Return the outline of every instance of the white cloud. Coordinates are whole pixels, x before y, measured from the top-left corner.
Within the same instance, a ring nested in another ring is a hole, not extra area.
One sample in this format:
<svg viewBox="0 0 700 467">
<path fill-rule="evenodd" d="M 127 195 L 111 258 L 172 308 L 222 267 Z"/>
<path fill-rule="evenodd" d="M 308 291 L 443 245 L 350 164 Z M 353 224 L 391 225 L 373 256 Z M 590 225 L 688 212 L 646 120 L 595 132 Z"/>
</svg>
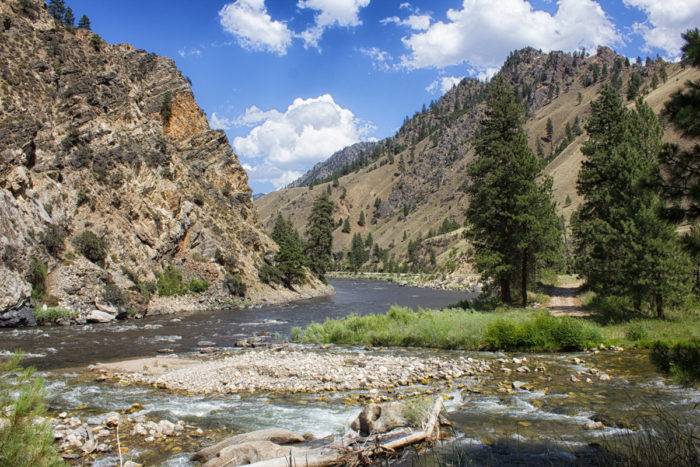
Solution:
<svg viewBox="0 0 700 467">
<path fill-rule="evenodd" d="M 349 27 L 357 26 L 363 24 L 359 18 L 359 10 L 369 5 L 370 0 L 299 0 L 297 4 L 297 8 L 316 10 L 315 21 L 314 25 L 305 30 L 299 35 L 304 41 L 306 47 L 318 47 L 318 43 L 326 28 L 334 26 Z"/>
<path fill-rule="evenodd" d="M 218 115 L 216 112 L 213 112 L 209 119 L 209 124 L 212 129 L 219 130 L 226 130 L 230 129 L 233 125 L 233 121 L 227 117 Z"/>
<path fill-rule="evenodd" d="M 238 0 L 224 6 L 219 12 L 220 22 L 224 30 L 234 35 L 241 46 L 254 50 L 260 50 L 272 52 L 283 56 L 291 44 L 293 35 L 284 22 L 273 20 L 266 9 L 264 0 Z"/>
<path fill-rule="evenodd" d="M 416 31 L 423 31 L 429 29 L 432 16 L 425 14 L 413 14 L 404 19 L 402 19 L 397 16 L 388 17 L 380 20 L 380 23 L 384 25 L 390 24 L 394 24 L 402 26 L 407 26 Z"/>
<path fill-rule="evenodd" d="M 325 159 L 335 152 L 366 137 L 371 128 L 356 118 L 352 112 L 336 104 L 331 95 L 326 94 L 315 98 L 304 99 L 298 98 L 283 112 L 272 110 L 266 112 L 248 109 L 244 115 L 253 114 L 266 116 L 245 136 L 236 137 L 233 142 L 233 147 L 239 155 L 247 158 L 262 159 L 264 164 L 286 171 L 301 171 L 315 163 Z"/>
<path fill-rule="evenodd" d="M 459 83 L 465 77 L 461 76 L 444 76 L 434 81 L 427 87 L 426 86 L 426 91 L 434 94 L 439 92 L 441 95 L 446 93 Z"/>
<path fill-rule="evenodd" d="M 700 25 L 700 0 L 624 0 L 625 5 L 635 7 L 643 11 L 647 16 L 647 21 L 643 23 L 635 23 L 634 29 L 641 34 L 645 42 L 645 51 L 649 51 L 653 48 L 662 49 L 669 59 L 677 59 L 680 55 L 680 49 L 684 42 L 680 33 Z"/>
<path fill-rule="evenodd" d="M 412 5 L 410 3 L 406 2 L 402 3 L 399 6 L 400 9 L 411 9 L 412 7 Z"/>
<path fill-rule="evenodd" d="M 182 57 L 184 58 L 189 57 L 200 57 L 202 54 L 202 50 L 196 47 L 190 47 L 186 48 L 183 48 L 179 50 L 178 49 L 178 54 Z"/>
<path fill-rule="evenodd" d="M 238 126 L 251 126 L 269 119 L 278 119 L 283 115 L 275 109 L 272 109 L 268 111 L 263 111 L 254 105 L 247 108 L 243 114 L 236 118 L 234 122 Z"/>
<path fill-rule="evenodd" d="M 496 66 L 502 62 L 510 51 L 527 46 L 549 50 L 573 50 L 581 47 L 594 48 L 598 45 L 610 45 L 620 42 L 620 37 L 614 25 L 597 2 L 593 0 L 559 0 L 557 12 L 553 15 L 543 10 L 535 10 L 527 0 L 463 0 L 462 10 L 448 9 L 446 22 L 440 21 L 434 23 L 425 31 L 405 37 L 403 41 L 410 53 L 401 59 L 407 68 L 442 67 L 467 62 L 480 69 Z"/>
<path fill-rule="evenodd" d="M 382 71 L 390 71 L 396 68 L 395 64 L 393 62 L 393 58 L 391 54 L 376 47 L 372 47 L 368 48 L 362 48 L 358 49 L 361 54 L 371 59 L 374 67 Z"/>
</svg>

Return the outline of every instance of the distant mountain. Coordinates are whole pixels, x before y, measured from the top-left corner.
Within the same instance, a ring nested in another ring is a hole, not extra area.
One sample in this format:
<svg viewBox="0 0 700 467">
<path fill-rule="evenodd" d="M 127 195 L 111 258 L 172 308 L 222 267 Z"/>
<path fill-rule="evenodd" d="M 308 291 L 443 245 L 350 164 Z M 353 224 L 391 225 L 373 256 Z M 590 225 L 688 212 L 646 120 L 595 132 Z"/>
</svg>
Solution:
<svg viewBox="0 0 700 467">
<path fill-rule="evenodd" d="M 341 170 L 337 188 L 331 185 L 331 194 L 337 206 L 336 221 L 349 218 L 351 229 L 349 234 L 337 229 L 334 233 L 334 249 L 347 252 L 354 233 L 372 234 L 374 243 L 385 250 L 399 263 L 408 261 L 409 244 L 415 250 L 416 240 L 420 239 L 418 251 L 425 259 L 434 254 L 439 264 L 455 263 L 455 258 L 466 255 L 469 249 L 462 235 L 439 236 L 443 225 L 462 225 L 469 200 L 463 188 L 467 181 L 466 168 L 474 156 L 472 141 L 483 117 L 487 84 L 473 79 L 464 79 L 450 91 L 406 120 L 395 135 L 380 142 Z M 699 74 L 697 70 L 650 59 L 643 63 L 632 63 L 608 48 L 600 47 L 594 55 L 556 51 L 546 53 L 530 48 L 514 51 L 505 61 L 499 73 L 513 85 L 527 110 L 526 128 L 531 149 L 539 154 L 546 166 L 545 173 L 553 177 L 555 202 L 567 221 L 580 202 L 576 189 L 576 180 L 583 157 L 579 149 L 586 136 L 583 130 L 592 102 L 605 84 L 614 84 L 627 96 L 630 80 L 641 81 L 640 93 L 657 113 L 670 95 Z M 298 227 L 302 227 L 314 198 L 313 191 L 328 189 L 325 183 L 313 187 L 295 186 L 268 194 L 256 201 L 264 227 L 269 230 L 278 212 L 286 213 Z M 325 166 L 326 181 L 330 183 L 335 162 Z M 363 210 L 367 221 L 363 227 L 357 223 Z M 551 137 L 546 133 L 549 120 L 553 126 Z M 667 132 L 667 141 L 679 137 L 672 132 Z"/>
<path fill-rule="evenodd" d="M 350 168 L 358 161 L 368 156 L 378 144 L 374 142 L 359 142 L 334 153 L 326 160 L 318 163 L 312 168 L 299 178 L 287 186 L 287 188 L 299 187 L 306 186 L 328 180 L 335 174 L 342 174 L 344 168 Z"/>
</svg>

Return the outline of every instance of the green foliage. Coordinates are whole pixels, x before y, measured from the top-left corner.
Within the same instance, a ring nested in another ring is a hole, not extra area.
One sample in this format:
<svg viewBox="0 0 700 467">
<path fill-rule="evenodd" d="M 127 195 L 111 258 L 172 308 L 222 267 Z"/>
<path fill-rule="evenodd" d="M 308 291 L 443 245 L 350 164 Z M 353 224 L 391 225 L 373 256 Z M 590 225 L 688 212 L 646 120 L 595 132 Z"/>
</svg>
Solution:
<svg viewBox="0 0 700 467">
<path fill-rule="evenodd" d="M 27 277 L 27 281 L 32 285 L 32 298 L 37 301 L 41 301 L 45 297 L 47 290 L 47 285 L 46 281 L 48 274 L 48 269 L 47 265 L 38 259 L 34 257 L 30 259 L 30 265 Z"/>
<path fill-rule="evenodd" d="M 166 91 L 162 99 L 160 111 L 161 116 L 163 120 L 164 124 L 168 124 L 172 115 L 172 101 L 173 97 L 171 91 Z"/>
<path fill-rule="evenodd" d="M 161 273 L 157 274 L 156 288 L 159 296 L 165 296 L 163 297 L 183 295 L 187 293 L 188 289 L 183 280 L 183 277 L 181 271 L 173 265 L 167 265 Z"/>
<path fill-rule="evenodd" d="M 626 96 L 628 100 L 632 100 L 636 99 L 639 94 L 640 87 L 643 81 L 640 71 L 636 71 L 631 74 L 630 80 L 628 84 L 627 96 Z"/>
<path fill-rule="evenodd" d="M 47 7 L 48 12 L 52 17 L 58 21 L 63 22 L 66 12 L 65 0 L 49 0 Z"/>
<path fill-rule="evenodd" d="M 194 278 L 188 283 L 188 288 L 190 292 L 195 294 L 202 293 L 208 290 L 210 283 L 204 279 L 200 278 Z"/>
<path fill-rule="evenodd" d="M 306 278 L 305 268 L 307 264 L 306 256 L 304 254 L 304 244 L 298 232 L 293 226 L 291 221 L 285 219 L 279 214 L 273 227 L 272 238 L 278 245 L 279 249 L 275 256 L 275 265 L 282 277 L 282 282 L 286 287 L 291 288 L 296 285 L 303 283 Z"/>
<path fill-rule="evenodd" d="M 247 292 L 247 287 L 240 273 L 230 273 L 226 275 L 223 284 L 225 289 L 232 295 L 243 298 Z"/>
<path fill-rule="evenodd" d="M 326 192 L 315 200 L 310 214 L 307 220 L 305 236 L 306 236 L 306 243 L 305 250 L 309 263 L 310 268 L 321 280 L 325 280 L 325 274 L 331 268 L 332 262 L 332 250 L 334 223 L 332 215 L 335 205 Z"/>
<path fill-rule="evenodd" d="M 100 50 L 102 46 L 103 42 L 99 35 L 95 34 L 94 34 L 90 37 L 90 41 L 91 45 L 95 51 L 100 51 Z"/>
<path fill-rule="evenodd" d="M 647 328 L 643 322 L 633 322 L 628 326 L 626 333 L 626 339 L 632 341 L 640 341 L 648 339 L 649 335 Z"/>
<path fill-rule="evenodd" d="M 362 227 L 365 226 L 366 222 L 364 210 L 361 210 L 358 220 L 357 224 Z"/>
<path fill-rule="evenodd" d="M 82 15 L 78 23 L 78 28 L 86 30 L 91 30 L 91 22 L 88 16 L 84 15 Z"/>
<path fill-rule="evenodd" d="M 75 17 L 72 9 L 73 8 L 67 7 L 64 15 L 63 22 L 67 27 L 72 28 L 74 27 L 75 19 Z"/>
<path fill-rule="evenodd" d="M 48 253 L 57 258 L 63 253 L 64 247 L 64 243 L 66 235 L 66 231 L 61 227 L 50 223 L 46 230 L 41 234 L 41 241 Z"/>
<path fill-rule="evenodd" d="M 127 304 L 128 300 L 125 294 L 116 284 L 109 282 L 104 285 L 103 294 L 103 299 L 109 304 L 116 306 L 123 306 Z"/>
<path fill-rule="evenodd" d="M 73 239 L 73 243 L 78 252 L 91 261 L 95 263 L 101 264 L 107 256 L 107 245 L 105 240 L 99 237 L 93 232 L 89 230 L 85 230 Z"/>
<path fill-rule="evenodd" d="M 560 350 L 577 350 L 589 347 L 601 340 L 600 330 L 595 325 L 571 318 L 555 318 L 540 312 L 519 311 L 515 312 L 483 313 L 452 309 L 444 310 L 420 310 L 415 312 L 407 308 L 394 306 L 386 314 L 352 315 L 336 320 L 329 319 L 322 323 L 313 323 L 303 330 L 298 328 L 293 331 L 293 341 L 305 343 L 328 343 L 358 345 L 420 347 L 472 350 L 492 349 L 505 350 L 555 351 Z"/>
<path fill-rule="evenodd" d="M 261 265 L 258 271 L 258 276 L 261 281 L 266 284 L 270 285 L 283 283 L 283 276 L 281 272 L 275 265 L 269 264 L 266 262 Z"/>
<path fill-rule="evenodd" d="M 343 233 L 350 233 L 351 231 L 350 223 L 349 221 L 349 217 L 346 217 L 343 222 L 342 228 L 341 231 Z"/>
<path fill-rule="evenodd" d="M 662 130 L 652 110 L 640 100 L 634 110 L 625 107 L 618 92 L 610 87 L 604 87 L 600 98 L 591 105 L 592 113 L 586 128 L 590 137 L 581 150 L 587 157 L 579 174 L 577 190 L 585 200 L 573 218 L 574 249 L 576 253 L 575 268 L 586 280 L 589 287 L 600 294 L 628 297 L 633 301 L 635 309 L 639 312 L 643 303 L 653 303 L 659 317 L 663 317 L 665 305 L 680 302 L 689 292 L 690 260 L 682 249 L 673 225 L 660 215 L 664 206 L 656 188 L 659 172 L 658 156 L 662 145 Z"/>
<path fill-rule="evenodd" d="M 43 324 L 54 323 L 60 319 L 69 319 L 76 318 L 79 314 L 76 312 L 68 309 L 57 307 L 46 307 L 46 309 L 42 306 L 37 305 L 34 310 L 34 314 L 36 319 L 39 324 Z"/>
<path fill-rule="evenodd" d="M 0 466 L 27 466 L 48 467 L 65 465 L 54 444 L 53 431 L 47 420 L 42 418 L 46 415 L 45 392 L 43 380 L 37 376 L 32 368 L 20 369 L 21 355 L 16 355 L 8 360 L 0 361 L 0 408 L 3 408 L 0 429 Z"/>
<path fill-rule="evenodd" d="M 660 370 L 671 374 L 680 384 L 691 384 L 692 382 L 700 380 L 700 339 L 683 342 L 671 343 L 660 341 L 654 344 L 650 357 L 652 361 Z"/>
<path fill-rule="evenodd" d="M 369 253 L 365 246 L 365 243 L 361 233 L 356 233 L 352 239 L 350 251 L 348 255 L 349 264 L 352 271 L 357 272 L 369 258 Z"/>
<path fill-rule="evenodd" d="M 512 303 L 511 283 L 519 277 L 522 299 L 525 304 L 529 280 L 543 267 L 550 267 L 561 259 L 562 237 L 561 227 L 552 198 L 552 182 L 550 178 L 541 176 L 541 161 L 530 151 L 524 129 L 525 111 L 510 85 L 498 77 L 490 85 L 486 115 L 475 143 L 476 157 L 468 167 L 469 181 L 466 192 L 472 196 L 466 215 L 469 225 L 468 236 L 473 246 L 476 269 L 485 277 L 492 279 L 500 288 L 502 302 Z"/>
</svg>

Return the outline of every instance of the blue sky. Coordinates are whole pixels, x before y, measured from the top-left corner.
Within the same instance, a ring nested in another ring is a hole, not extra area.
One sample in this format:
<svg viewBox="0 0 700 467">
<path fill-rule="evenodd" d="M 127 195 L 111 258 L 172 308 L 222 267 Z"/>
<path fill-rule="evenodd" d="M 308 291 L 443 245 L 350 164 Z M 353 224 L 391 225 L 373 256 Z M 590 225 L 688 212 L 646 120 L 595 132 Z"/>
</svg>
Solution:
<svg viewBox="0 0 700 467">
<path fill-rule="evenodd" d="M 88 14 L 94 30 L 111 43 L 124 42 L 174 59 L 182 71 L 191 79 L 197 100 L 216 127 L 225 129 L 235 150 L 248 171 L 253 192 L 265 192 L 279 188 L 334 151 L 359 140 L 384 137 L 393 134 L 406 117 L 440 95 L 463 76 L 490 77 L 510 50 L 530 45 L 547 50 L 571 50 L 605 44 L 630 57 L 659 54 L 668 59 L 678 58 L 681 31 L 700 24 L 700 0 L 414 0 L 409 2 L 388 0 L 126 0 L 115 2 L 88 0 L 67 0 L 77 15 Z"/>
</svg>

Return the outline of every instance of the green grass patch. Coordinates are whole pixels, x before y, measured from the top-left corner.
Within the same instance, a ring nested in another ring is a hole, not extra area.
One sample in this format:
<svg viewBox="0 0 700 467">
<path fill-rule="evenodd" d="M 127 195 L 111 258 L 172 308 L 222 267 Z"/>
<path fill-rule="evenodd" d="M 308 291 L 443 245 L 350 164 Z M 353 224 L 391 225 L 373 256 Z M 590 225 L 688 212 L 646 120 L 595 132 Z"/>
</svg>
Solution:
<svg viewBox="0 0 700 467">
<path fill-rule="evenodd" d="M 53 323 L 61 319 L 69 319 L 77 317 L 78 313 L 72 310 L 58 307 L 48 307 L 45 309 L 41 306 L 37 306 L 34 311 L 35 318 L 39 324 L 44 324 Z"/>
<path fill-rule="evenodd" d="M 680 384 L 689 385 L 696 381 L 700 381 L 700 339 L 695 339 L 684 342 L 671 342 L 658 341 L 653 345 L 651 353 L 651 359 L 658 369 L 669 374 Z"/>
<path fill-rule="evenodd" d="M 418 347 L 472 350 L 523 350 L 540 351 L 579 350 L 590 347 L 601 341 L 601 332 L 597 325 L 578 319 L 551 317 L 544 311 L 511 310 L 486 313 L 455 309 L 414 311 L 394 305 L 386 314 L 376 314 L 361 316 L 353 315 L 340 319 L 311 324 L 305 329 L 296 328 L 292 330 L 292 339 L 297 342 L 308 343 L 329 343 L 355 345 Z"/>
<path fill-rule="evenodd" d="M 184 281 L 181 271 L 173 265 L 169 265 L 161 273 L 157 275 L 156 288 L 158 295 L 164 297 L 185 295 L 189 293 L 199 294 L 207 291 L 209 287 L 209 283 L 205 279 L 199 278 L 194 278 L 188 282 Z"/>
</svg>

